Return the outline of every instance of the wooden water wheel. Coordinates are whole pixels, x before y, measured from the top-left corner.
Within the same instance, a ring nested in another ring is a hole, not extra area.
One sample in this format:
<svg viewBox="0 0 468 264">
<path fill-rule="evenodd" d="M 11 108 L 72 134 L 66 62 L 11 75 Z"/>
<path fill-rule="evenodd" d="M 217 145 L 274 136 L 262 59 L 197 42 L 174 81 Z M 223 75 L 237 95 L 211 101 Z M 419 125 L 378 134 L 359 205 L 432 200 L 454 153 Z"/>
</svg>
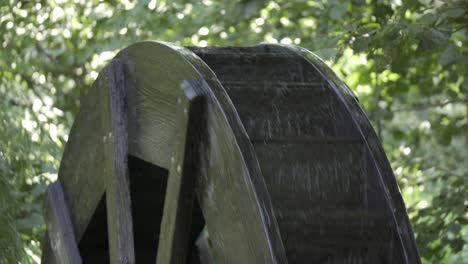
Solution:
<svg viewBox="0 0 468 264">
<path fill-rule="evenodd" d="M 316 56 L 301 48 L 270 45 L 247 47 L 184 48 L 157 42 L 136 43 L 122 51 L 102 70 L 94 84 L 84 96 L 63 155 L 58 181 L 49 186 L 46 210 L 47 232 L 44 242 L 43 263 L 346 263 L 420 263 L 412 231 L 400 193 L 387 158 L 364 112 L 348 87 Z"/>
</svg>

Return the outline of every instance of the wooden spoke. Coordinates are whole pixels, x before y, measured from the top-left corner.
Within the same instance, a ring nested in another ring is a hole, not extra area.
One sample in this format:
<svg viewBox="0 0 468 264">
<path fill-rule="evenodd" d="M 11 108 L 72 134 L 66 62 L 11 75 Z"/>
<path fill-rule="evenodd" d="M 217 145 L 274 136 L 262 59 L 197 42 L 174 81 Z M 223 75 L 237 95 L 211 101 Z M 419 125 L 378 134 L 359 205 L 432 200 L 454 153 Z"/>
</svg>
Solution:
<svg viewBox="0 0 468 264">
<path fill-rule="evenodd" d="M 174 149 L 171 156 L 169 175 L 160 234 L 159 246 L 157 256 L 157 263 L 162 264 L 181 264 L 186 262 L 189 246 L 193 205 L 195 196 L 195 179 L 199 173 L 198 150 L 201 136 L 200 132 L 204 130 L 206 125 L 203 121 L 205 116 L 203 95 L 197 95 L 195 91 L 189 83 L 185 83 L 182 87 L 183 93 L 177 100 L 176 127 Z"/>
<path fill-rule="evenodd" d="M 45 214 L 45 218 L 47 225 L 47 238 L 53 254 L 48 256 L 47 255 L 43 256 L 44 263 L 60 263 L 81 264 L 82 262 L 78 249 L 71 220 L 62 189 L 59 182 L 55 182 L 48 186 Z"/>
<path fill-rule="evenodd" d="M 107 179 L 106 198 L 109 247 L 110 259 L 111 263 L 119 263 L 124 264 L 131 263 L 135 263 L 135 259 L 133 233 L 133 224 L 131 212 L 131 208 L 130 187 L 128 169 L 128 135 L 127 114 L 125 106 L 125 75 L 123 66 L 121 60 L 113 60 L 106 68 L 109 78 L 109 100 L 111 116 L 110 120 L 111 130 L 111 148 L 109 164 L 110 174 Z"/>
</svg>

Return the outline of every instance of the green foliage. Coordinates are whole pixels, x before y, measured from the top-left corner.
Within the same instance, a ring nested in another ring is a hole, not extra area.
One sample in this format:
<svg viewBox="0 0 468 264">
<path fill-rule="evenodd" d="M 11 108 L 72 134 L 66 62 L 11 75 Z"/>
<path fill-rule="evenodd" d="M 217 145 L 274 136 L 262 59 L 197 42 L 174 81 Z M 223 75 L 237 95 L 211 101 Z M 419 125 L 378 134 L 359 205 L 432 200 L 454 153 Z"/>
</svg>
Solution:
<svg viewBox="0 0 468 264">
<path fill-rule="evenodd" d="M 414 0 L 293 0 L 220 0 L 132 1 L 60 0 L 10 1 L 0 6 L 0 99 L 0 237 L 0 263 L 13 263 L 26 253 L 30 262 L 39 262 L 40 242 L 43 233 L 42 204 L 46 184 L 55 179 L 63 147 L 79 103 L 80 94 L 91 84 L 104 64 L 119 50 L 133 42 L 152 39 L 164 40 L 181 45 L 252 45 L 260 42 L 294 44 L 313 50 L 330 64 L 355 92 L 366 109 L 380 136 L 397 176 L 417 238 L 419 249 L 425 263 L 468 263 L 467 193 L 468 167 L 466 162 L 468 133 L 468 52 L 466 48 L 468 29 L 468 1 Z"/>
</svg>

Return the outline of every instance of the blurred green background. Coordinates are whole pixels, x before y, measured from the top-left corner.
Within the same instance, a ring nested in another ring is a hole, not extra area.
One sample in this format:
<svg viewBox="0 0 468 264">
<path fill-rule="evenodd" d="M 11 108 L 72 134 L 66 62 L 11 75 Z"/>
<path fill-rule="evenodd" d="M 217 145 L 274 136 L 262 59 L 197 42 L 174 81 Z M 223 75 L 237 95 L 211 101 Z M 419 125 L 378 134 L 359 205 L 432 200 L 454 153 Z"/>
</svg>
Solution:
<svg viewBox="0 0 468 264">
<path fill-rule="evenodd" d="M 211 45 L 252 45 L 262 42 L 300 45 L 319 54 L 356 93 L 367 112 L 384 146 L 399 183 L 416 236 L 423 263 L 468 263 L 468 188 L 468 126 L 467 122 L 468 102 L 468 1 L 414 0 L 219 0 L 100 1 L 90 0 L 46 0 L 26 1 L 0 0 L 0 263 L 40 263 L 40 245 L 44 229 L 42 209 L 46 185 L 56 179 L 61 156 L 75 114 L 79 108 L 80 96 L 95 79 L 100 69 L 121 49 L 134 42 L 144 40 L 163 40 L 182 45 L 206 46 Z"/>
</svg>

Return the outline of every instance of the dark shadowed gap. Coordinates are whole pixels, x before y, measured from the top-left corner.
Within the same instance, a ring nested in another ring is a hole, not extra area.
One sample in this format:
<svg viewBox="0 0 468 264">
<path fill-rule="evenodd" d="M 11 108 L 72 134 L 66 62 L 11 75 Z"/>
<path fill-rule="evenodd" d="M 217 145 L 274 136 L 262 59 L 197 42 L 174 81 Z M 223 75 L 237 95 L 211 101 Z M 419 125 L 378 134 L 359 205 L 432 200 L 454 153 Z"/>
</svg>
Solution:
<svg viewBox="0 0 468 264">
<path fill-rule="evenodd" d="M 106 199 L 104 194 L 101 199 L 87 227 L 85 232 L 78 245 L 80 253 L 83 263 L 94 264 L 109 263 L 109 251 L 107 222 Z"/>
<path fill-rule="evenodd" d="M 129 156 L 128 160 L 129 168 L 133 223 L 136 262 L 144 264 L 149 263 L 153 264 L 156 263 L 157 253 L 160 231 L 160 227 L 162 219 L 168 178 L 168 170 L 162 168 L 133 156 Z M 204 240 L 200 240 L 205 225 L 205 221 L 198 202 L 195 198 L 195 202 L 193 206 L 190 237 L 188 254 L 187 259 L 187 263 L 195 264 L 198 263 L 212 263 L 205 260 L 209 257 L 208 248 L 203 246 Z"/>
<path fill-rule="evenodd" d="M 203 215 L 199 204 L 198 199 L 195 199 L 193 207 L 192 216 L 191 231 L 187 261 L 188 264 L 209 264 L 213 263 L 212 258 L 213 260 L 211 247 L 209 244 L 209 237 L 207 229 L 205 225 L 205 220 Z"/>
<path fill-rule="evenodd" d="M 162 218 L 167 185 L 168 174 L 167 170 L 132 156 L 128 156 L 128 160 L 134 236 L 136 262 L 144 264 L 149 263 L 154 264 L 156 261 L 160 230 L 160 226 Z M 100 201 L 82 238 L 79 243 L 79 249 L 83 262 L 91 264 L 110 263 L 109 254 L 106 203 L 105 193 Z M 187 259 L 187 263 L 197 264 L 195 263 L 207 264 L 212 263 L 211 247 L 209 245 L 209 239 L 205 225 L 205 221 L 197 199 L 196 198 L 193 206 L 189 247 Z"/>
<path fill-rule="evenodd" d="M 157 252 L 160 232 L 160 226 L 162 218 L 168 177 L 168 170 L 162 168 L 133 156 L 129 156 L 128 161 L 130 180 L 130 185 L 132 208 L 133 226 L 136 262 L 142 264 L 149 263 L 153 264 L 156 263 Z"/>
</svg>

